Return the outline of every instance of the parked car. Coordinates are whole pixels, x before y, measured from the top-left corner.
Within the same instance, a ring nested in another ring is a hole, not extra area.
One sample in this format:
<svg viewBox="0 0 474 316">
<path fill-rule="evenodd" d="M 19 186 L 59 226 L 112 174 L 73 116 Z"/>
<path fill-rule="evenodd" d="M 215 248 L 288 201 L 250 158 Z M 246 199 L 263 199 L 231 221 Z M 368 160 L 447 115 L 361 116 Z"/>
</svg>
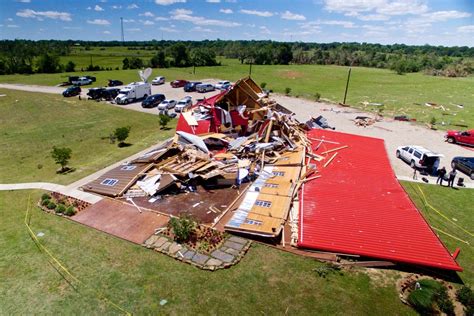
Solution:
<svg viewBox="0 0 474 316">
<path fill-rule="evenodd" d="M 96 77 L 95 76 L 91 76 L 87 75 L 82 77 L 89 79 L 93 82 L 96 82 Z"/>
<path fill-rule="evenodd" d="M 119 86 L 123 85 L 123 82 L 119 80 L 113 80 L 109 79 L 108 86 L 111 87 Z"/>
<path fill-rule="evenodd" d="M 231 85 L 230 81 L 219 81 L 216 85 L 215 83 L 215 88 L 221 90 L 227 90 L 230 86 Z"/>
<path fill-rule="evenodd" d="M 176 106 L 177 102 L 176 100 L 169 100 L 167 99 L 163 101 L 158 105 L 158 110 L 165 110 L 174 108 Z"/>
<path fill-rule="evenodd" d="M 177 103 L 177 104 L 175 108 L 175 112 L 182 112 L 187 109 L 191 108 L 192 104 L 192 102 L 190 98 L 185 98 L 181 100 Z"/>
<path fill-rule="evenodd" d="M 161 102 L 165 100 L 166 98 L 164 94 L 153 94 L 155 95 L 148 96 L 141 104 L 143 108 L 152 108 L 158 106 Z"/>
<path fill-rule="evenodd" d="M 70 87 L 69 87 L 62 93 L 64 97 L 70 97 L 79 95 L 81 92 L 81 88 L 78 86 L 72 86 Z"/>
<path fill-rule="evenodd" d="M 103 98 L 105 90 L 105 88 L 101 88 L 103 87 L 99 88 L 90 88 L 88 92 L 87 93 L 88 99 L 99 100 L 100 100 Z"/>
<path fill-rule="evenodd" d="M 103 98 L 108 101 L 111 101 L 115 99 L 120 92 L 120 88 L 119 88 L 110 87 L 105 89 Z"/>
<path fill-rule="evenodd" d="M 185 92 L 191 92 L 196 91 L 196 87 L 197 85 L 203 83 L 201 82 L 189 82 L 185 84 L 183 88 Z"/>
<path fill-rule="evenodd" d="M 165 77 L 159 76 L 157 77 L 155 77 L 152 81 L 152 85 L 160 85 L 165 83 Z"/>
<path fill-rule="evenodd" d="M 454 157 L 452 160 L 451 164 L 452 168 L 460 171 L 467 175 L 473 180 L 474 180 L 474 157 Z"/>
<path fill-rule="evenodd" d="M 131 102 L 134 102 L 138 100 L 146 99 L 151 93 L 151 85 L 146 82 L 133 82 L 122 88 L 119 93 L 115 99 L 116 104 L 127 104 Z"/>
<path fill-rule="evenodd" d="M 445 136 L 447 142 L 452 143 L 458 143 L 460 144 L 474 146 L 474 130 L 461 131 L 449 130 Z"/>
<path fill-rule="evenodd" d="M 171 82 L 170 83 L 171 87 L 175 88 L 184 87 L 187 82 L 188 84 L 188 81 L 184 80 L 175 80 Z"/>
<path fill-rule="evenodd" d="M 75 80 L 72 81 L 72 84 L 80 86 L 83 85 L 88 85 L 92 83 L 93 82 L 92 79 L 85 77 L 80 77 Z"/>
<path fill-rule="evenodd" d="M 411 146 L 402 146 L 397 148 L 396 153 L 396 157 L 406 161 L 413 168 L 417 168 L 424 169 L 429 172 L 431 171 L 436 160 L 444 156 L 441 154 L 435 153 L 423 147 L 410 145 Z"/>
<path fill-rule="evenodd" d="M 202 93 L 208 92 L 210 91 L 214 91 L 215 89 L 214 85 L 208 83 L 204 83 L 202 84 L 198 84 L 196 87 L 196 91 Z"/>
</svg>

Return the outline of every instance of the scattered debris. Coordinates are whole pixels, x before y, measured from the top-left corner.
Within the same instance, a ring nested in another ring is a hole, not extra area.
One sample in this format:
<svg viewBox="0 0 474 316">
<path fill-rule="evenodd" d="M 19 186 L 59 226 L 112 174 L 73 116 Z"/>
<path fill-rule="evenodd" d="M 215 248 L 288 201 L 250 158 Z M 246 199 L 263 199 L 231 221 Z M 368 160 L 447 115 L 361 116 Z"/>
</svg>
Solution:
<svg viewBox="0 0 474 316">
<path fill-rule="evenodd" d="M 45 234 L 42 232 L 38 232 L 37 235 L 39 237 L 43 237 Z"/>
</svg>

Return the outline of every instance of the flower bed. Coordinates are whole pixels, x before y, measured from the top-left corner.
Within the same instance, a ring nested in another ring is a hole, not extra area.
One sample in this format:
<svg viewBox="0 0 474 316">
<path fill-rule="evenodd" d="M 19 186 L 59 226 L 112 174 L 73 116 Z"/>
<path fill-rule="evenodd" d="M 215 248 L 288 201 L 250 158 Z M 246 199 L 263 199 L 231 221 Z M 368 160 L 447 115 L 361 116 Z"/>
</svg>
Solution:
<svg viewBox="0 0 474 316">
<path fill-rule="evenodd" d="M 72 216 L 81 211 L 90 205 L 89 203 L 55 192 L 51 192 L 50 194 L 46 193 L 42 195 L 38 205 L 41 209 L 47 212 L 52 213 L 63 216 Z"/>
<path fill-rule="evenodd" d="M 188 240 L 181 243 L 188 248 L 199 252 L 208 254 L 220 247 L 223 243 L 225 239 L 225 234 L 214 229 L 198 224 L 194 228 L 191 232 Z M 170 224 L 169 226 L 159 233 L 173 240 L 176 240 L 176 237 Z"/>
</svg>

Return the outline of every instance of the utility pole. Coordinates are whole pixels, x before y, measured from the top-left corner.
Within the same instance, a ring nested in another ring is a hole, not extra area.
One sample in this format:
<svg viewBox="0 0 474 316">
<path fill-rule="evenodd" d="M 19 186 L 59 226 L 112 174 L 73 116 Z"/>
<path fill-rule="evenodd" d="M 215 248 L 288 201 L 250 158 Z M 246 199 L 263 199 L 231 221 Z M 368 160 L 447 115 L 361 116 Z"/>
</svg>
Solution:
<svg viewBox="0 0 474 316">
<path fill-rule="evenodd" d="M 122 47 L 124 44 L 124 34 L 123 21 L 123 17 L 120 17 L 121 23 L 121 35 Z"/>
<path fill-rule="evenodd" d="M 345 91 L 343 104 L 346 104 L 346 99 L 349 83 L 351 72 L 351 68 L 349 68 L 347 80 L 346 85 Z"/>
<path fill-rule="evenodd" d="M 249 69 L 249 77 L 251 77 L 252 71 L 252 67 L 253 59 L 250 60 Z"/>
</svg>

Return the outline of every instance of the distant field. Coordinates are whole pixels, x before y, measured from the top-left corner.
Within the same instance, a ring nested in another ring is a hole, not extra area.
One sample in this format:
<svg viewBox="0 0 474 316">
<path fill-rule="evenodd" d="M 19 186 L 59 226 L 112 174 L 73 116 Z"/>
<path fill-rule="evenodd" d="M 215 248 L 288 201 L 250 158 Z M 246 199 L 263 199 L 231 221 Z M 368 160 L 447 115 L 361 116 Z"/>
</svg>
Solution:
<svg viewBox="0 0 474 316">
<path fill-rule="evenodd" d="M 357 67 L 353 67 L 348 95 L 346 103 L 354 107 L 361 108 L 367 111 L 378 111 L 379 107 L 375 106 L 365 106 L 360 102 L 384 103 L 383 112 L 387 116 L 406 115 L 415 118 L 419 121 L 429 123 L 434 116 L 440 128 L 463 128 L 454 126 L 456 124 L 474 126 L 474 77 L 460 78 L 450 78 L 427 76 L 421 73 L 398 75 L 389 70 Z M 348 67 L 312 65 L 280 65 L 258 66 L 253 65 L 252 70 L 252 76 L 258 83 L 267 82 L 267 88 L 279 93 L 284 93 L 286 87 L 291 88 L 291 95 L 304 98 L 313 99 L 316 93 L 320 93 L 322 98 L 337 103 L 343 101 Z M 214 78 L 236 80 L 249 74 L 249 65 L 242 65 L 237 60 L 221 59 L 222 66 L 214 67 L 198 67 L 194 75 L 192 67 L 186 68 L 153 69 L 153 76 L 162 75 L 169 80 L 180 78 L 191 80 Z M 14 75 L 0 76 L 0 82 L 48 85 L 55 85 L 63 81 L 67 80 L 67 76 L 72 74 L 61 73 L 61 74 Z M 136 69 L 115 71 L 91 72 L 86 73 L 98 77 L 94 86 L 106 85 L 107 79 L 117 79 L 127 82 L 139 80 Z M 107 52 L 98 50 L 96 60 L 103 60 L 113 64 L 122 57 L 99 55 Z M 443 105 L 445 111 L 426 106 L 427 102 Z M 83 51 L 77 58 L 88 64 L 88 58 Z M 124 54 L 123 49 L 115 51 L 115 54 Z M 141 51 L 142 56 L 151 51 Z M 78 72 L 73 74 L 78 75 L 87 74 Z M 462 109 L 456 105 L 465 105 Z M 65 59 L 75 57 L 70 55 Z"/>
<path fill-rule="evenodd" d="M 80 101 L 76 98 L 64 98 L 60 95 L 56 95 L 0 89 L 0 94 L 7 94 L 0 98 L 0 183 L 31 182 L 41 181 L 57 183 L 68 183 L 86 176 L 119 160 L 127 157 L 159 141 L 169 137 L 174 133 L 173 129 L 166 131 L 160 131 L 157 116 L 139 112 L 131 111 L 92 101 Z M 53 146 L 72 148 L 72 157 L 69 165 L 78 170 L 67 175 L 58 175 L 54 172 L 60 167 L 55 164 L 50 154 Z M 130 136 L 127 140 L 132 146 L 119 149 L 116 144 L 110 144 L 108 136 L 116 127 L 131 126 Z M 171 121 L 170 126 L 174 125 L 176 121 Z"/>
</svg>

